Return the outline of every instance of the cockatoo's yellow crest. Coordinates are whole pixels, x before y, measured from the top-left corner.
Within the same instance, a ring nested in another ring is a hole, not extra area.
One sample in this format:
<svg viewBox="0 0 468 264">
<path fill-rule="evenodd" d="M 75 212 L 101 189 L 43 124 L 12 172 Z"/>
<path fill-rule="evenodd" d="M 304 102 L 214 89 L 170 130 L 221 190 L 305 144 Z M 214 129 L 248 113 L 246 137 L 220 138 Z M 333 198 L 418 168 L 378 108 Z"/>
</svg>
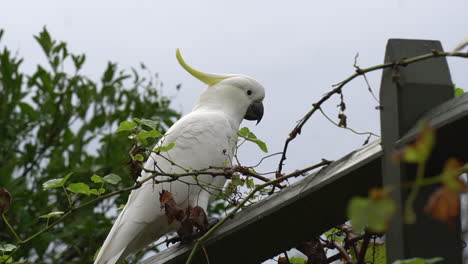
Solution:
<svg viewBox="0 0 468 264">
<path fill-rule="evenodd" d="M 182 57 L 179 49 L 176 49 L 176 56 L 178 61 L 183 68 L 192 75 L 204 83 L 210 86 L 214 85 L 219 82 L 227 78 L 235 76 L 237 75 L 232 74 L 221 74 L 205 73 L 195 69 L 190 66 L 186 63 Z"/>
</svg>

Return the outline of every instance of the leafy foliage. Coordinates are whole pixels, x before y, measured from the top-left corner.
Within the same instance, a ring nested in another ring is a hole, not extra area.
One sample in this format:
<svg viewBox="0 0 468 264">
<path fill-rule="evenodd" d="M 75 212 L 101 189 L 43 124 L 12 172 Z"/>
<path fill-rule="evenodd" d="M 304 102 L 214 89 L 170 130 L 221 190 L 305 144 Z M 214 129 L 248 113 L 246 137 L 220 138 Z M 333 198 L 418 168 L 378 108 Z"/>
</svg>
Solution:
<svg viewBox="0 0 468 264">
<path fill-rule="evenodd" d="M 81 204 L 92 196 L 116 190 L 133 182 L 127 161 L 132 142 L 127 139 L 128 132 L 115 133 L 116 128 L 129 130 L 128 125 L 137 127 L 135 123 L 127 120 L 134 116 L 142 117 L 137 122 L 160 133 L 165 131 L 180 115 L 169 107 L 170 100 L 157 92 L 162 83 L 142 65 L 140 69 L 132 69 L 132 75 L 119 69 L 117 64 L 109 62 L 99 81 L 95 81 L 80 73 L 86 62 L 86 54 L 71 54 L 66 43 L 53 40 L 45 27 L 35 38 L 45 54 L 47 65 L 38 65 L 35 71 L 29 75 L 21 71 L 22 60 L 5 47 L 0 52 L 0 136 L 0 186 L 6 188 L 13 197 L 11 208 L 5 215 L 16 230 L 19 237 L 24 239 L 47 225 L 48 218 L 60 216 L 62 210 L 66 209 L 72 200 L 66 195 L 73 195 L 73 203 Z M 49 232 L 35 238 L 34 243 L 19 249 L 14 256 L 33 259 L 37 263 L 90 263 L 97 248 L 104 239 L 111 227 L 112 220 L 105 216 L 105 212 L 126 202 L 127 193 L 111 201 L 103 202 L 96 207 L 83 208 L 72 218 L 66 218 L 62 225 L 68 227 L 58 232 Z M 17 243 L 13 235 L 8 232 L 0 232 L 0 242 Z M 0 230 L 8 230 L 4 223 L 0 222 Z M 152 137 L 155 132 L 149 132 Z"/>
</svg>

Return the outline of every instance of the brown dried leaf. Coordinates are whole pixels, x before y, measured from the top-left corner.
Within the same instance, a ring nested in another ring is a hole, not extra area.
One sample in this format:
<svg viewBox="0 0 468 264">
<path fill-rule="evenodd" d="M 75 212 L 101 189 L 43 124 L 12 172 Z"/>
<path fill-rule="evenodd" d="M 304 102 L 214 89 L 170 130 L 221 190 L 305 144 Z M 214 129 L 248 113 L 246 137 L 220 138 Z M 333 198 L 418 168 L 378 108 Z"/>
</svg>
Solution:
<svg viewBox="0 0 468 264">
<path fill-rule="evenodd" d="M 193 225 L 188 219 L 184 219 L 181 223 L 181 225 L 177 231 L 177 232 L 179 236 L 184 237 L 192 234 L 193 232 Z"/>
<path fill-rule="evenodd" d="M 278 264 L 289 264 L 289 262 L 287 258 L 286 257 L 282 257 L 282 256 L 278 258 Z"/>
<path fill-rule="evenodd" d="M 442 180 L 445 186 L 450 190 L 455 193 L 460 193 L 466 190 L 467 186 L 464 182 L 460 180 L 459 176 L 461 175 L 460 170 L 463 166 L 463 164 L 456 159 L 455 158 L 451 158 L 446 161 L 442 174 L 441 173 Z"/>
<path fill-rule="evenodd" d="M 440 177 L 442 178 L 443 186 L 438 188 L 431 196 L 425 208 L 426 212 L 435 218 L 450 225 L 454 225 L 454 219 L 459 215 L 460 207 L 460 194 L 468 190 L 468 185 L 460 179 L 462 163 L 451 157 L 445 164 L 443 171 Z"/>
<path fill-rule="evenodd" d="M 459 193 L 451 191 L 448 187 L 444 185 L 436 190 L 431 196 L 429 200 L 424 209 L 426 213 L 443 222 L 445 222 L 452 226 L 454 224 L 454 220 L 459 214 L 460 208 L 460 204 Z"/>
<path fill-rule="evenodd" d="M 205 232 L 209 230 L 210 228 L 206 214 L 203 208 L 199 206 L 193 207 L 188 206 L 189 212 L 188 217 L 189 221 L 193 223 L 193 225 L 197 227 L 201 232 Z"/>
<path fill-rule="evenodd" d="M 185 214 L 183 210 L 177 205 L 173 198 L 171 193 L 169 191 L 163 190 L 160 194 L 160 208 L 162 209 L 164 208 L 168 220 L 168 224 L 170 224 L 175 220 L 182 222 L 184 218 Z"/>
<path fill-rule="evenodd" d="M 378 200 L 385 199 L 389 198 L 389 189 L 383 188 L 372 188 L 369 192 L 369 199 L 372 200 L 376 201 Z"/>
<path fill-rule="evenodd" d="M 338 115 L 339 121 L 338 126 L 341 127 L 346 128 L 347 126 L 347 116 L 345 114 L 341 113 Z"/>
<path fill-rule="evenodd" d="M 6 213 L 10 206 L 12 201 L 12 197 L 11 195 L 6 188 L 0 188 L 0 214 L 2 214 Z"/>
</svg>

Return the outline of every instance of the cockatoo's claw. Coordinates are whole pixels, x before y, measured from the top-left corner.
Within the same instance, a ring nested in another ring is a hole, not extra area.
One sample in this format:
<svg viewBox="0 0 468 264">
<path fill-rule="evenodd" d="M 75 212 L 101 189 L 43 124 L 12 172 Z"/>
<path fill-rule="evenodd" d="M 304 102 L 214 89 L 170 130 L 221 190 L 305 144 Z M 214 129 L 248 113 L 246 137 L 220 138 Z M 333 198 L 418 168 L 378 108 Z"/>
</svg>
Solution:
<svg viewBox="0 0 468 264">
<path fill-rule="evenodd" d="M 169 238 L 166 242 L 166 247 L 168 247 L 172 244 L 176 244 L 176 243 L 181 241 L 180 237 L 179 236 L 175 236 L 177 237 L 174 237 L 170 239 Z"/>
</svg>

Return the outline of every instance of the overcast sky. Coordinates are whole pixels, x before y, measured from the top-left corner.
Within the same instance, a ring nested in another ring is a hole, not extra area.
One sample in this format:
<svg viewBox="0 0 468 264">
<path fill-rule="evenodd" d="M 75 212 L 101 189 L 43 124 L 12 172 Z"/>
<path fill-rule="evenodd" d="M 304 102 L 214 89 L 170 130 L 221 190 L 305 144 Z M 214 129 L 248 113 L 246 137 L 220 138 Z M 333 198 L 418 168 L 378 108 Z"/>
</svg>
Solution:
<svg viewBox="0 0 468 264">
<path fill-rule="evenodd" d="M 70 51 L 88 54 L 84 71 L 98 78 L 109 60 L 128 68 L 143 62 L 153 71 L 158 73 L 165 85 L 164 90 L 165 95 L 176 95 L 173 106 L 184 113 L 189 112 L 204 85 L 181 69 L 175 58 L 175 49 L 180 48 L 187 62 L 196 68 L 207 72 L 240 73 L 252 76 L 265 86 L 266 91 L 264 120 L 257 126 L 244 121 L 257 135 L 267 143 L 271 153 L 281 151 L 285 138 L 294 125 L 331 86 L 353 73 L 353 60 L 356 53 L 360 54 L 358 63 L 362 68 L 382 63 L 387 39 L 392 38 L 439 39 L 446 50 L 451 50 L 468 35 L 468 1 L 399 0 L 333 1 L 246 1 L 143 1 L 37 1 L 3 1 L 1 5 L 0 27 L 6 31 L 2 42 L 25 58 L 24 69 L 31 72 L 34 65 L 44 61 L 42 53 L 32 37 L 46 25 L 54 38 L 68 42 Z M 365 139 L 333 126 L 318 114 L 304 127 L 302 135 L 291 144 L 286 167 L 287 171 L 304 167 L 325 158 L 336 159 L 362 145 Z M 348 125 L 357 130 L 380 133 L 379 114 L 363 80 L 357 79 L 343 89 L 347 105 Z M 449 59 L 453 82 L 468 91 L 468 60 Z M 255 164 L 263 154 L 255 147 L 246 147 L 239 158 L 247 165 Z M 368 75 L 371 86 L 378 95 L 381 71 Z M 325 109 L 336 120 L 338 102 L 336 98 L 326 104 Z M 264 164 L 260 169 L 268 171 L 276 169 L 277 157 Z M 182 82 L 182 90 L 176 94 L 174 86 Z"/>
</svg>

